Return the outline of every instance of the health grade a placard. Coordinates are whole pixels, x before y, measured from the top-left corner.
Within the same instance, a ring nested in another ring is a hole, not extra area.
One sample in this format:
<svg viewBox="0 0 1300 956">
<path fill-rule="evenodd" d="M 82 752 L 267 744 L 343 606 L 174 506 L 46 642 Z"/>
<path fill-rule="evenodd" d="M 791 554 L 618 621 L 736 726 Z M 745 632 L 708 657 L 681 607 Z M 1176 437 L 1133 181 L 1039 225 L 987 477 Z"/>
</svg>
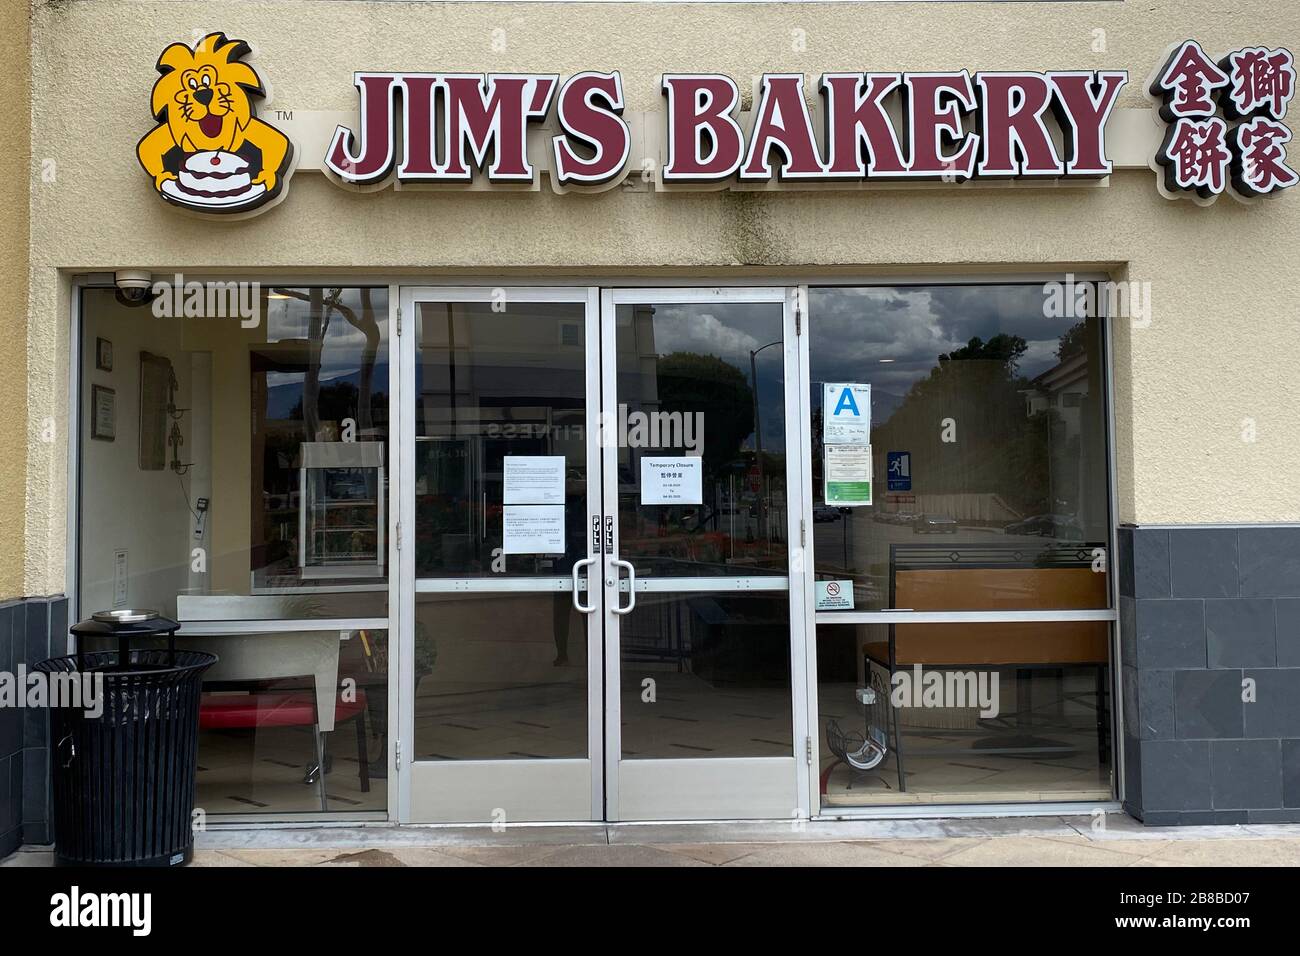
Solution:
<svg viewBox="0 0 1300 956">
<path fill-rule="evenodd" d="M 867 384 L 837 383 L 825 383 L 823 402 L 823 444 L 832 444 L 865 446 L 871 444 L 871 386 Z"/>
</svg>

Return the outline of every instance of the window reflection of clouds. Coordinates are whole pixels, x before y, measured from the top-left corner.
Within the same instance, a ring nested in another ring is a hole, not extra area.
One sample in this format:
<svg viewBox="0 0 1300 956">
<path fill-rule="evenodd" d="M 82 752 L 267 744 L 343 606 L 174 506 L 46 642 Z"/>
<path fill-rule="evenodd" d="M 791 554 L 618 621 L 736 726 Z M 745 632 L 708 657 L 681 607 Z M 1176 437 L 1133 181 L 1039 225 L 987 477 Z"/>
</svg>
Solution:
<svg viewBox="0 0 1300 956">
<path fill-rule="evenodd" d="M 1028 347 L 1019 364 L 1019 373 L 1031 379 L 1057 364 L 1056 352 L 1060 337 L 1076 320 L 1044 315 L 1045 295 L 1041 284 L 871 288 L 823 288 L 810 290 L 810 324 L 814 329 L 811 375 L 814 381 L 856 381 L 868 374 L 875 389 L 900 396 L 938 364 L 938 355 L 949 353 L 978 337 L 986 342 L 999 332 L 1023 336 Z"/>
<path fill-rule="evenodd" d="M 754 364 L 758 379 L 758 397 L 765 450 L 774 451 L 784 447 L 784 374 L 783 348 L 776 346 L 762 348 L 770 343 L 783 341 L 783 306 L 772 303 L 717 303 L 708 305 L 692 304 L 654 304 L 654 340 L 656 353 L 661 356 L 677 352 L 687 352 L 715 356 L 738 369 L 752 386 L 750 356 L 755 349 Z M 753 447 L 752 438 L 747 447 Z"/>
<path fill-rule="evenodd" d="M 750 351 L 781 337 L 780 315 L 775 306 L 765 305 L 752 309 L 734 305 L 706 306 L 680 305 L 654 305 L 656 351 L 661 355 L 682 351 L 714 355 L 742 369 L 747 367 Z"/>
<path fill-rule="evenodd" d="M 387 341 L 388 291 L 386 287 L 369 288 L 370 308 L 379 337 L 373 350 L 365 332 L 353 325 L 340 310 L 325 304 L 337 292 L 337 306 L 351 310 L 360 323 L 366 320 L 361 287 L 302 287 L 266 286 L 262 287 L 267 345 L 305 343 L 310 336 L 311 295 L 317 292 L 326 319 L 317 357 L 317 386 L 323 388 L 344 384 L 359 387 L 363 374 L 363 360 L 368 359 L 372 362 L 371 402 L 385 401 L 387 378 Z M 305 370 L 266 369 L 267 411 L 274 417 L 285 417 L 299 404 L 307 376 Z M 305 361 L 305 354 L 294 348 L 286 360 Z"/>
</svg>

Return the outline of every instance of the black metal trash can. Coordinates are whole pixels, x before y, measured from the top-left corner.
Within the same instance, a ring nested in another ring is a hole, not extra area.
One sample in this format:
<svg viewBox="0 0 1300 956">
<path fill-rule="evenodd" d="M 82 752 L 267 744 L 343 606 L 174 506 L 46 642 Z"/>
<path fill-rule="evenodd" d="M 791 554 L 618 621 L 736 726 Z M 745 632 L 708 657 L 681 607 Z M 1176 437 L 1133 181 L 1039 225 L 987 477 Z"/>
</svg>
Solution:
<svg viewBox="0 0 1300 956">
<path fill-rule="evenodd" d="M 83 706 L 51 707 L 52 802 L 56 861 L 61 866 L 171 866 L 189 863 L 193 851 L 192 816 L 196 782 L 200 692 L 203 673 L 218 660 L 213 654 L 175 649 L 174 635 L 180 624 L 151 612 L 104 612 L 69 629 L 78 639 L 77 654 L 43 661 L 34 669 L 52 676 L 71 675 L 94 682 L 88 689 L 83 682 Z M 85 651 L 85 645 L 96 638 L 116 639 L 117 651 Z M 129 649 L 133 640 L 149 639 L 156 643 L 165 635 L 168 647 Z M 103 712 L 96 716 L 86 707 L 85 691 L 97 697 Z"/>
</svg>

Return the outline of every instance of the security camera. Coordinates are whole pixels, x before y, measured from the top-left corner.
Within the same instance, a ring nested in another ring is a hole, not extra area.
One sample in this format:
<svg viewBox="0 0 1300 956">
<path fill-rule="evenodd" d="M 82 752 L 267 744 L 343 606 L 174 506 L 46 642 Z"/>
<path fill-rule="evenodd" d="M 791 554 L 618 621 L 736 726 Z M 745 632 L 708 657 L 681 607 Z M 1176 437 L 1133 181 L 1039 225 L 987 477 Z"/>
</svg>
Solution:
<svg viewBox="0 0 1300 956">
<path fill-rule="evenodd" d="M 153 282 L 151 273 L 143 270 L 123 270 L 115 272 L 115 284 L 117 288 L 116 298 L 125 305 L 141 305 L 151 300 Z"/>
</svg>

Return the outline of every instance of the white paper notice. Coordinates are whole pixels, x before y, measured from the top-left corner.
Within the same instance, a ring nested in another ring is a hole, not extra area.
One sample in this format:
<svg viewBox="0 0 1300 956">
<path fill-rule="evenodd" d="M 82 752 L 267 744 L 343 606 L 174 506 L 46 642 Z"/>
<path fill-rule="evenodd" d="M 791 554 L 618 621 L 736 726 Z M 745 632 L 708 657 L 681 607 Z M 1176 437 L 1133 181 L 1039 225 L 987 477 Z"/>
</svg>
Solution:
<svg viewBox="0 0 1300 956">
<path fill-rule="evenodd" d="M 697 457 L 663 458 L 641 457 L 641 504 L 702 504 L 702 476 L 701 459 Z"/>
<path fill-rule="evenodd" d="M 503 554 L 562 554 L 565 550 L 564 505 L 528 505 L 522 506 L 508 505 L 503 508 Z"/>
<path fill-rule="evenodd" d="M 837 384 L 825 383 L 824 387 L 823 408 L 823 443 L 828 444 L 869 445 L 871 441 L 871 388 L 869 384 Z"/>
<path fill-rule="evenodd" d="M 504 457 L 504 480 L 503 503 L 507 505 L 516 504 L 563 504 L 565 500 L 564 490 L 565 460 L 564 456 L 525 456 L 509 455 Z"/>
</svg>

